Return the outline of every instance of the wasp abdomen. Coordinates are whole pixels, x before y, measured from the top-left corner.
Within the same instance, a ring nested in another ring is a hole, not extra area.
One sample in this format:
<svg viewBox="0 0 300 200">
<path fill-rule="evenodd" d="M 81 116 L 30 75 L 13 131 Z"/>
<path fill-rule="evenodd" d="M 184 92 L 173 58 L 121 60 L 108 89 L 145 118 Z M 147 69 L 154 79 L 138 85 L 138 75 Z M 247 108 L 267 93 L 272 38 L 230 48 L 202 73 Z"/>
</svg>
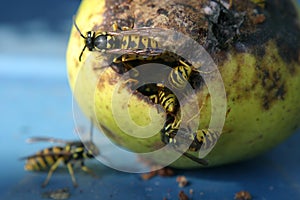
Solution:
<svg viewBox="0 0 300 200">
<path fill-rule="evenodd" d="M 28 157 L 26 163 L 24 167 L 25 170 L 34 171 L 38 171 L 48 169 L 55 163 L 60 156 L 58 155 L 65 149 L 62 147 L 50 147 L 52 148 L 47 148 L 42 150 L 38 152 L 33 156 Z"/>
</svg>

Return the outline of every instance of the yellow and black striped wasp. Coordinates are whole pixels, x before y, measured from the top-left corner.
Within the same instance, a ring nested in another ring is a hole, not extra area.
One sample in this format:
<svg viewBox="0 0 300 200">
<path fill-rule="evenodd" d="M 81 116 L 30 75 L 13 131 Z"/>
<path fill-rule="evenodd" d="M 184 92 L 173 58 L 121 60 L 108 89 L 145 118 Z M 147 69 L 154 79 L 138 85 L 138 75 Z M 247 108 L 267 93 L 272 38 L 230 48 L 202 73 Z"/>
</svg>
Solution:
<svg viewBox="0 0 300 200">
<path fill-rule="evenodd" d="M 195 151 L 193 152 L 199 151 L 203 144 L 204 146 L 206 141 L 205 137 L 203 138 L 199 138 L 202 140 L 198 140 L 198 132 L 198 130 L 196 135 L 191 134 L 187 132 L 183 134 L 178 135 L 178 131 L 180 126 L 181 120 L 177 117 L 179 116 L 167 114 L 167 119 L 164 126 L 161 131 L 161 140 L 166 144 L 172 144 L 173 148 L 180 153 L 191 160 L 205 166 L 206 165 L 208 165 L 208 163 L 205 159 L 201 159 L 181 150 L 180 150 L 179 146 L 184 143 L 186 144 L 190 144 L 188 150 L 191 151 Z"/>
<path fill-rule="evenodd" d="M 48 183 L 53 173 L 61 163 L 65 164 L 67 167 L 73 183 L 74 187 L 78 187 L 74 174 L 73 167 L 75 164 L 79 164 L 82 170 L 93 175 L 93 172 L 89 168 L 85 166 L 84 161 L 87 159 L 91 159 L 100 154 L 99 150 L 95 144 L 91 141 L 87 141 L 83 143 L 82 141 L 67 141 L 59 139 L 44 137 L 34 137 L 29 139 L 26 141 L 30 143 L 37 142 L 48 142 L 61 144 L 64 146 L 55 146 L 44 149 L 30 156 L 27 156 L 20 159 L 26 159 L 26 162 L 24 168 L 26 170 L 32 171 L 36 171 L 49 170 L 48 174 L 44 182 L 43 181 L 42 187 L 45 187 Z M 91 124 L 90 135 L 92 139 L 92 133 L 93 127 Z"/>
<path fill-rule="evenodd" d="M 122 55 L 120 58 L 116 58 L 113 62 L 124 62 L 141 59 L 141 60 L 148 59 L 153 59 L 154 56 L 160 56 L 163 52 L 158 42 L 151 38 L 146 36 L 140 35 L 140 29 L 133 29 L 129 32 L 130 28 L 126 27 L 119 28 L 118 24 L 113 24 L 113 31 L 98 31 L 100 32 L 88 31 L 84 36 L 74 20 L 74 25 L 77 30 L 85 41 L 85 44 L 83 48 L 79 57 L 79 61 L 81 61 L 81 58 L 86 48 L 90 51 L 96 51 L 109 54 Z"/>
<path fill-rule="evenodd" d="M 174 147 L 174 149 L 188 158 L 202 165 L 206 165 L 208 164 L 206 160 L 198 158 L 186 152 L 183 152 L 175 146 L 184 143 L 191 143 L 188 150 L 193 151 L 198 151 L 203 145 L 203 148 L 208 148 L 208 145 L 210 145 L 210 139 L 218 138 L 210 132 L 204 131 L 200 131 L 194 136 L 187 133 L 184 135 L 177 135 L 181 123 L 180 114 L 180 110 L 179 103 L 175 95 L 168 89 L 161 84 L 150 84 L 142 87 L 142 93 L 148 96 L 151 101 L 155 104 L 159 104 L 163 108 L 167 115 L 165 124 L 164 125 L 160 132 L 161 134 L 161 141 L 166 144 L 172 144 Z M 177 140 L 178 141 L 174 140 L 176 135 Z"/>
<path fill-rule="evenodd" d="M 252 0 L 250 1 L 257 5 L 261 7 L 261 8 L 265 8 L 266 2 L 266 0 Z"/>
<path fill-rule="evenodd" d="M 161 84 L 157 84 L 157 93 L 155 94 L 150 95 L 149 98 L 154 104 L 157 104 L 161 105 L 164 109 L 166 113 L 176 113 L 178 108 L 179 108 L 179 103 L 176 96 L 167 88 L 165 87 Z"/>
<path fill-rule="evenodd" d="M 172 68 L 168 78 L 169 83 L 172 87 L 180 90 L 185 88 L 191 77 L 196 77 L 196 79 L 201 81 L 199 70 L 193 66 L 184 59 L 174 53 L 163 49 L 159 43 L 149 36 L 141 34 L 141 30 L 144 30 L 148 28 L 140 29 L 133 29 L 130 31 L 125 31 L 129 28 L 124 28 L 118 31 L 117 25 L 113 25 L 113 31 L 105 32 L 101 32 L 88 31 L 84 36 L 74 20 L 74 25 L 77 30 L 85 41 L 85 45 L 82 50 L 79 56 L 79 62 L 86 48 L 90 51 L 100 52 L 117 56 L 113 60 L 112 67 L 116 72 L 121 74 L 130 70 L 141 64 L 139 61 L 148 62 L 146 63 L 157 62 L 166 64 Z M 177 115 L 179 104 L 175 95 L 162 84 L 158 84 L 152 93 L 147 91 L 148 87 L 141 87 L 144 89 L 139 89 L 138 91 L 147 96 L 153 103 L 161 105 L 169 116 Z M 162 141 L 169 144 L 173 137 L 169 135 L 175 135 L 178 130 L 176 127 L 181 123 L 175 120 L 167 120 L 165 127 L 162 131 Z M 188 157 L 197 162 L 202 164 L 207 163 L 202 160 L 185 153 L 184 154 Z M 151 28 L 147 29 L 151 32 Z"/>
<path fill-rule="evenodd" d="M 85 44 L 79 56 L 79 61 L 81 61 L 82 56 L 86 48 L 90 51 L 105 53 L 114 57 L 110 66 L 114 70 L 118 73 L 122 74 L 141 64 L 155 62 L 165 64 L 172 68 L 171 72 L 168 79 L 171 86 L 177 89 L 184 89 L 190 78 L 195 73 L 199 76 L 200 71 L 193 66 L 184 59 L 174 53 L 164 49 L 158 41 L 151 37 L 151 28 L 138 28 L 134 29 L 127 27 L 120 28 L 115 22 L 113 25 L 113 31 L 98 31 L 100 32 L 88 31 L 85 35 L 82 33 L 74 20 L 74 25 L 80 35 L 84 40 Z M 141 61 L 141 63 L 135 61 Z"/>
<path fill-rule="evenodd" d="M 191 151 L 196 152 L 200 150 L 200 149 L 205 151 L 206 150 L 212 147 L 217 141 L 219 137 L 219 133 L 217 131 L 209 129 L 202 129 L 198 130 L 194 133 L 193 134 L 191 130 L 187 130 L 186 133 L 185 133 L 178 135 L 177 134 L 178 131 L 180 126 L 181 120 L 178 116 L 174 115 L 167 115 L 167 119 L 163 128 L 161 132 L 162 141 L 166 144 L 172 143 L 176 146 L 183 142 L 190 143 L 188 150 Z M 176 135 L 176 140 L 174 139 L 175 137 Z"/>
</svg>

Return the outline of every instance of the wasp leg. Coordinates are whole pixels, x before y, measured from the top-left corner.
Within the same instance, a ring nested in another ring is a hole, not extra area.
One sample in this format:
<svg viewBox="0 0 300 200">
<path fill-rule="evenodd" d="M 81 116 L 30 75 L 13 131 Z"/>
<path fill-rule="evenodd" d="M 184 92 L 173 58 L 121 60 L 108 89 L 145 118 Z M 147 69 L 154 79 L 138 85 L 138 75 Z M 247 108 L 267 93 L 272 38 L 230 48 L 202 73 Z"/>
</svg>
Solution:
<svg viewBox="0 0 300 200">
<path fill-rule="evenodd" d="M 121 85 L 118 90 L 118 92 L 122 91 L 127 85 L 129 85 L 130 88 L 132 86 L 128 84 L 131 84 L 132 84 L 133 87 L 134 85 L 138 84 L 138 80 L 129 78 L 130 79 L 125 80 Z"/>
<path fill-rule="evenodd" d="M 161 113 L 161 110 L 165 110 L 164 109 L 162 105 L 160 105 L 158 94 L 156 93 L 157 94 L 153 94 L 149 96 L 148 97 L 152 103 L 158 105 L 156 107 L 157 113 Z"/>
<path fill-rule="evenodd" d="M 186 67 L 189 67 L 193 70 L 201 74 L 209 74 L 213 72 L 213 71 L 217 71 L 216 70 L 208 71 L 202 71 L 195 67 L 186 63 L 186 62 L 180 59 L 179 62 Z"/>
<path fill-rule="evenodd" d="M 204 159 L 199 158 L 192 155 L 186 152 L 183 152 L 183 155 L 191 160 L 205 166 L 209 165 L 208 164 L 208 162 Z"/>
<path fill-rule="evenodd" d="M 117 30 L 121 31 L 125 31 L 133 29 L 134 25 L 134 23 L 132 23 L 130 27 L 124 26 L 120 27 L 116 21 L 115 21 L 112 26 L 114 32 L 115 31 L 119 31 Z"/>
<path fill-rule="evenodd" d="M 118 22 L 114 22 L 112 26 L 113 30 L 113 31 L 117 31 L 119 28 L 118 24 L 116 23 Z"/>
<path fill-rule="evenodd" d="M 128 69 L 132 70 L 133 72 L 133 77 L 138 77 L 139 75 L 139 71 L 133 67 L 129 64 L 125 62 L 122 64 Z"/>
<path fill-rule="evenodd" d="M 78 185 L 75 178 L 73 168 L 71 163 L 68 163 L 67 166 L 68 170 L 72 180 L 74 187 L 77 187 Z"/>
<path fill-rule="evenodd" d="M 97 175 L 90 169 L 86 166 L 85 167 L 84 162 L 81 162 L 81 169 L 85 172 L 89 174 L 94 177 L 97 177 Z"/>
<path fill-rule="evenodd" d="M 137 56 L 135 55 L 123 55 L 122 57 L 122 61 L 120 62 L 126 62 L 133 61 L 137 60 Z"/>
<path fill-rule="evenodd" d="M 203 101 L 200 107 L 198 112 L 190 118 L 187 122 L 187 124 L 189 124 L 194 120 L 199 120 L 200 114 L 200 112 L 206 104 L 206 101 L 208 101 L 209 96 L 206 96 L 205 100 Z"/>
<path fill-rule="evenodd" d="M 63 158 L 59 158 L 51 167 L 49 171 L 46 179 L 42 185 L 42 187 L 45 187 L 48 183 L 53 173 L 57 168 L 59 164 L 63 161 Z"/>
<path fill-rule="evenodd" d="M 114 58 L 113 63 L 115 66 L 119 66 L 118 68 L 122 68 L 119 65 L 120 64 L 121 64 L 123 69 L 126 69 L 121 71 L 123 72 L 123 73 L 128 71 L 131 70 L 133 71 L 133 77 L 138 77 L 139 75 L 138 69 L 137 71 L 133 66 L 126 62 L 131 61 L 133 61 L 137 59 L 135 58 L 129 59 L 128 55 L 122 55 L 120 60 L 120 57 L 116 58 Z"/>
</svg>

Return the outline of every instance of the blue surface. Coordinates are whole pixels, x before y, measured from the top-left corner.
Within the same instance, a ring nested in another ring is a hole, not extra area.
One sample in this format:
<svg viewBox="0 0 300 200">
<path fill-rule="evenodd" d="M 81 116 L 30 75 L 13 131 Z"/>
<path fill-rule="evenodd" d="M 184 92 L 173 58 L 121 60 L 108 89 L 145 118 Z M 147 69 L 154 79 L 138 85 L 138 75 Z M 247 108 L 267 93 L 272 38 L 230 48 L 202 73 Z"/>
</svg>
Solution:
<svg viewBox="0 0 300 200">
<path fill-rule="evenodd" d="M 177 199 L 177 194 L 181 189 L 176 182 L 176 176 L 167 178 L 155 177 L 147 181 L 141 180 L 140 175 L 119 172 L 106 167 L 97 161 L 92 161 L 87 164 L 97 173 L 98 178 L 94 178 L 80 171 L 76 171 L 76 175 L 79 185 L 78 189 L 73 188 L 67 169 L 63 168 L 55 172 L 48 186 L 43 190 L 40 186 L 46 176 L 46 173 L 35 173 L 23 171 L 24 162 L 17 159 L 23 156 L 29 155 L 41 148 L 48 146 L 48 144 L 26 144 L 25 139 L 35 135 L 58 137 L 68 139 L 78 139 L 73 133 L 73 127 L 71 103 L 71 94 L 65 77 L 61 76 L 39 78 L 30 75 L 22 78 L 15 78 L 7 76 L 0 76 L 1 106 L 2 119 L 0 147 L 0 158 L 5 161 L 1 166 L 0 199 L 40 199 L 42 192 L 58 188 L 69 187 L 72 197 L 69 199 L 81 199 L 85 198 L 94 199 L 131 199 L 161 199 L 165 197 L 169 199 Z M 188 194 L 190 188 L 194 190 L 193 199 L 233 199 L 235 192 L 242 190 L 248 190 L 257 199 L 283 199 L 288 196 L 294 199 L 300 199 L 300 175 L 299 171 L 300 161 L 300 150 L 298 141 L 300 141 L 300 133 L 297 133 L 284 143 L 268 153 L 252 160 L 238 164 L 211 169 L 199 170 L 177 170 L 176 175 L 185 175 L 191 184 L 182 189 Z M 64 68 L 64 63 L 61 59 L 61 67 Z"/>
<path fill-rule="evenodd" d="M 99 178 L 94 178 L 78 170 L 75 174 L 79 185 L 77 189 L 72 188 L 72 183 L 66 168 L 61 169 L 55 172 L 48 186 L 44 189 L 39 187 L 46 177 L 46 173 L 35 173 L 23 171 L 24 161 L 19 161 L 20 157 L 29 155 L 49 145 L 44 143 L 38 144 L 25 144 L 26 139 L 33 136 L 48 136 L 74 140 L 79 139 L 75 133 L 72 115 L 72 96 L 68 85 L 64 58 L 68 35 L 68 31 L 59 27 L 70 27 L 73 14 L 79 1 L 71 8 L 67 9 L 66 3 L 64 9 L 58 8 L 69 13 L 69 18 L 62 20 L 66 25 L 52 28 L 56 23 L 52 21 L 48 27 L 48 32 L 41 31 L 39 25 L 24 36 L 16 29 L 19 25 L 27 27 L 26 17 L 18 17 L 23 20 L 10 19 L 4 22 L 1 16 L 0 35 L 2 39 L 4 35 L 10 35 L 0 42 L 0 97 L 1 101 L 0 108 L 1 117 L 0 136 L 0 199 L 41 199 L 41 193 L 53 189 L 69 187 L 71 194 L 70 199 L 162 199 L 178 199 L 179 190 L 184 190 L 188 195 L 191 188 L 195 192 L 189 196 L 193 199 L 213 200 L 218 199 L 233 199 L 235 193 L 241 190 L 248 190 L 253 196 L 255 200 L 282 199 L 300 199 L 300 150 L 299 146 L 300 132 L 295 134 L 282 144 L 267 153 L 249 161 L 217 168 L 198 170 L 177 170 L 175 177 L 155 177 L 147 181 L 143 181 L 138 174 L 131 174 L 116 171 L 105 166 L 95 160 L 87 163 L 97 174 Z M 190 182 L 186 188 L 179 188 L 176 182 L 176 175 L 185 175 Z M 60 12 L 55 12 L 47 18 L 41 20 L 50 20 L 51 16 L 55 16 Z M 45 6 L 52 6 L 51 1 L 45 1 Z M 32 16 L 28 16 L 28 20 L 32 20 Z M 59 15 L 60 19 L 65 15 Z M 28 1 L 35 4 L 35 1 Z M 35 38 L 34 43 L 31 38 Z"/>
</svg>

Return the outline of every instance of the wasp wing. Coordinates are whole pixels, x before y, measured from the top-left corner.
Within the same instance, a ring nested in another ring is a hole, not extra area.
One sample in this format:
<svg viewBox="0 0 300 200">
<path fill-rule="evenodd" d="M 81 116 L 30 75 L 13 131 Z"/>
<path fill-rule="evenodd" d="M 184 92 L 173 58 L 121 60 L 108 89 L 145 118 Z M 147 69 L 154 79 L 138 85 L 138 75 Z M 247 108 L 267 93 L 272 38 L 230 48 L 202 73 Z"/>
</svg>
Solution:
<svg viewBox="0 0 300 200">
<path fill-rule="evenodd" d="M 145 27 L 139 27 L 141 28 L 136 28 L 122 31 L 118 32 L 114 31 L 108 31 L 107 33 L 111 35 L 117 36 L 134 35 L 144 36 L 149 37 L 153 37 L 157 35 L 159 35 L 159 33 L 162 33 L 164 29 L 157 28 Z"/>
<path fill-rule="evenodd" d="M 45 153 L 41 154 L 40 152 L 36 154 L 34 154 L 29 156 L 21 157 L 20 160 L 25 160 L 35 158 L 41 157 L 52 156 L 59 156 L 57 157 L 64 156 L 70 156 L 71 154 L 70 152 L 66 151 L 62 151 L 60 152 L 53 152 Z"/>
<path fill-rule="evenodd" d="M 117 54 L 121 55 L 125 54 L 129 55 L 144 56 L 150 57 L 151 56 L 158 56 L 164 53 L 164 50 L 159 48 L 147 48 L 143 49 L 112 49 L 106 50 L 106 53 L 113 54 Z"/>
<path fill-rule="evenodd" d="M 55 138 L 47 137 L 31 137 L 33 138 L 29 138 L 25 141 L 28 143 L 44 142 L 57 143 L 64 144 L 68 144 L 69 142 L 64 140 Z"/>
</svg>

